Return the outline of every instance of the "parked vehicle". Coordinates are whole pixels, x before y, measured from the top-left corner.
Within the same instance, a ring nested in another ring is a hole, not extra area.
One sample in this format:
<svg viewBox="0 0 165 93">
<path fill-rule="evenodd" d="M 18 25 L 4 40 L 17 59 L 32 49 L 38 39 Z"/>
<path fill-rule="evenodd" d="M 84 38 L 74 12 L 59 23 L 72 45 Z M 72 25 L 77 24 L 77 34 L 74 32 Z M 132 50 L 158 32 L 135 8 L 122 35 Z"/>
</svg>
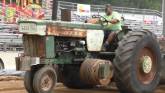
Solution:
<svg viewBox="0 0 165 93">
<path fill-rule="evenodd" d="M 3 52 L 5 51 L 0 51 L 0 70 L 11 70 L 16 71 L 16 66 L 15 57 L 18 57 L 21 52 L 19 51 L 9 51 Z"/>
</svg>

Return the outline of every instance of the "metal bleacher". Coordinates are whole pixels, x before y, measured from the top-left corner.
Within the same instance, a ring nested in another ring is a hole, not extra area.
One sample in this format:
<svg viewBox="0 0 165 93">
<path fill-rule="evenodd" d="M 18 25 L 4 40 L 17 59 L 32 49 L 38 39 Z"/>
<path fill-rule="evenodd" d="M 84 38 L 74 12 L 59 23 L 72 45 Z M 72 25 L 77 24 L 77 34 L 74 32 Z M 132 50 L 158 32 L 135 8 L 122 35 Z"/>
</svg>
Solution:
<svg viewBox="0 0 165 93">
<path fill-rule="evenodd" d="M 0 51 L 19 51 L 23 49 L 22 44 L 22 35 L 14 34 L 0 32 Z"/>
<path fill-rule="evenodd" d="M 154 24 L 146 24 L 142 21 L 132 20 L 125 20 L 124 24 L 130 28 L 130 29 L 135 30 L 139 30 L 143 29 L 148 30 L 156 34 L 158 37 L 161 36 L 163 29 L 162 25 L 158 25 L 153 23 Z"/>
<path fill-rule="evenodd" d="M 15 34 L 16 31 L 18 31 L 17 25 L 15 24 L 3 24 L 5 23 L 2 24 L 1 22 L 0 27 L 0 51 L 18 51 L 23 50 L 22 43 L 22 35 L 18 34 Z"/>
<path fill-rule="evenodd" d="M 22 46 L 22 36 L 18 34 L 13 33 L 19 30 L 16 24 L 5 24 L 1 21 L 3 21 L 3 16 L 0 15 L 0 51 L 3 50 L 16 50 L 23 49 Z M 133 20 L 128 20 L 126 19 L 124 23 L 126 23 L 124 24 L 130 27 L 128 28 L 139 30 L 143 29 L 147 29 L 159 35 L 161 34 L 162 30 L 162 25 L 152 24 L 144 24 L 144 22 L 143 21 Z M 126 13 L 133 14 L 150 15 L 152 15 L 160 17 L 162 16 L 162 13 L 156 10 L 144 9 L 131 8 L 123 7 L 115 7 L 114 5 L 114 10 L 120 12 L 122 14 Z M 67 2 L 62 1 L 58 1 L 58 6 L 57 19 L 60 20 L 61 20 L 61 10 L 64 9 L 68 9 L 72 11 L 77 11 L 77 3 Z M 103 12 L 105 7 L 104 5 L 91 5 L 91 11 L 95 13 Z M 50 13 L 50 14 L 46 16 L 49 17 L 46 19 L 51 19 L 51 9 L 53 7 L 48 7 L 49 9 L 48 8 L 46 12 Z M 0 2 L 0 9 L 2 9 L 2 5 Z"/>
<path fill-rule="evenodd" d="M 113 6 L 113 8 L 116 12 L 117 11 L 121 13 L 125 13 L 138 14 L 153 15 L 162 16 L 162 13 L 156 10 L 146 9 L 131 8 L 125 7 L 119 7 Z M 58 14 L 59 12 L 58 17 L 59 17 L 61 10 L 62 9 L 68 9 L 74 11 L 78 10 L 77 9 L 77 4 L 79 3 L 75 3 L 63 1 L 58 1 Z M 101 12 L 105 10 L 105 5 L 91 5 L 91 11 L 94 12 Z"/>
<path fill-rule="evenodd" d="M 145 24 L 143 18 L 141 21 L 135 20 L 125 19 L 125 23 L 124 21 L 125 25 L 126 25 L 131 29 L 139 30 L 141 29 L 145 29 L 149 30 L 158 35 L 160 35 L 162 32 L 162 25 L 158 25 L 155 23 L 149 24 Z M 123 15 L 124 14 L 136 14 L 134 15 L 138 14 L 146 16 L 146 15 L 150 15 L 160 17 L 162 16 L 162 13 L 156 10 L 144 9 L 131 8 L 125 7 L 117 7 L 113 6 L 114 10 L 117 11 Z M 68 2 L 60 1 L 58 3 L 58 11 L 57 16 L 58 20 L 61 20 L 61 10 L 64 9 L 68 9 L 72 11 L 77 11 L 77 3 Z M 100 14 L 104 12 L 105 6 L 106 5 L 91 5 L 91 8 L 92 14 L 97 13 L 97 14 L 100 13 Z M 75 21 L 75 18 L 72 14 L 72 21 Z"/>
<path fill-rule="evenodd" d="M 0 15 L 0 51 L 19 51 L 23 50 L 22 43 L 22 35 L 16 34 L 15 33 L 17 30 L 18 32 L 18 26 L 15 24 L 5 24 L 4 21 L 4 16 L 2 15 Z M 2 9 L 2 3 L 0 3 L 0 9 Z"/>
</svg>

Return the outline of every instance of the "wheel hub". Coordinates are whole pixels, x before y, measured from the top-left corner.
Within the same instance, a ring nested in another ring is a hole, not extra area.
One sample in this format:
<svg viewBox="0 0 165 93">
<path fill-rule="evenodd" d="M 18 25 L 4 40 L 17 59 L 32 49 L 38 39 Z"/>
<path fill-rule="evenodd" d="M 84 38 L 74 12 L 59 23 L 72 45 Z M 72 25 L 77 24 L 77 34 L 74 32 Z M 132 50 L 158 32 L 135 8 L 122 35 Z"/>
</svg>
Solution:
<svg viewBox="0 0 165 93">
<path fill-rule="evenodd" d="M 139 53 L 139 57 L 137 63 L 137 77 L 140 82 L 145 85 L 148 85 L 149 84 L 154 80 L 156 72 L 158 71 L 156 69 L 157 65 L 155 55 L 151 49 L 147 47 L 143 48 Z"/>
<path fill-rule="evenodd" d="M 152 69 L 152 59 L 148 56 L 143 56 L 141 60 L 142 60 L 142 71 L 146 74 L 150 73 Z"/>
<path fill-rule="evenodd" d="M 41 88 L 45 91 L 47 91 L 52 87 L 53 81 L 49 75 L 46 75 L 42 78 L 41 83 Z"/>
</svg>

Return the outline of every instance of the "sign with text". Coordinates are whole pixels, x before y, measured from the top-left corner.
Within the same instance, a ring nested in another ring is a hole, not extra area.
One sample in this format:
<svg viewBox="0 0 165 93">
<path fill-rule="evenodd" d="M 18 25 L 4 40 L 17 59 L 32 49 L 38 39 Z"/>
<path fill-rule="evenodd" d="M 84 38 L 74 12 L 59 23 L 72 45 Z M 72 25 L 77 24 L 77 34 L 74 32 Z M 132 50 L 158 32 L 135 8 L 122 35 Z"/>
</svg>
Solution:
<svg viewBox="0 0 165 93">
<path fill-rule="evenodd" d="M 91 6 L 86 4 L 77 4 L 77 13 L 82 16 L 87 15 L 89 16 L 91 12 Z"/>
<path fill-rule="evenodd" d="M 91 14 L 91 6 L 86 4 L 77 4 L 77 11 L 72 11 L 72 18 L 76 19 L 73 21 L 83 22 L 88 19 L 90 18 Z"/>
</svg>

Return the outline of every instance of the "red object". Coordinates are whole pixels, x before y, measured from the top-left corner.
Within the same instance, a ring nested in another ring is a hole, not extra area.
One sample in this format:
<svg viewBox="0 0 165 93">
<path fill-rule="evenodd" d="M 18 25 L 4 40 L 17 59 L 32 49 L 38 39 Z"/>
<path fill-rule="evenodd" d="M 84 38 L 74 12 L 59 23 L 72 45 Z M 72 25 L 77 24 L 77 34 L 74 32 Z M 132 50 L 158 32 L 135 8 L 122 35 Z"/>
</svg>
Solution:
<svg viewBox="0 0 165 93">
<path fill-rule="evenodd" d="M 144 23 L 147 24 L 152 24 L 152 21 L 150 20 L 144 20 Z"/>
<path fill-rule="evenodd" d="M 25 6 L 21 5 L 25 3 L 28 4 L 30 4 L 26 1 L 28 0 L 22 0 L 23 2 L 21 4 L 17 5 L 16 2 L 12 2 L 8 4 L 6 4 L 6 0 L 2 0 L 2 14 L 0 15 L 6 16 L 6 10 L 8 7 L 13 8 L 16 10 L 16 11 L 13 17 L 12 16 L 12 20 L 11 18 L 9 19 L 5 19 L 5 21 L 9 23 L 13 23 L 17 21 L 16 20 L 20 17 L 21 18 L 33 18 L 40 19 L 44 18 L 44 13 L 43 12 L 39 12 L 39 13 L 35 11 L 34 11 L 31 9 L 26 8 L 26 4 Z M 34 18 L 33 16 L 34 13 Z M 25 1 L 27 2 L 24 2 Z"/>
<path fill-rule="evenodd" d="M 6 0 L 2 0 L 2 15 L 5 16 L 5 12 Z"/>
<path fill-rule="evenodd" d="M 2 6 L 5 6 L 6 5 L 6 1 L 4 0 L 2 0 Z"/>
</svg>

